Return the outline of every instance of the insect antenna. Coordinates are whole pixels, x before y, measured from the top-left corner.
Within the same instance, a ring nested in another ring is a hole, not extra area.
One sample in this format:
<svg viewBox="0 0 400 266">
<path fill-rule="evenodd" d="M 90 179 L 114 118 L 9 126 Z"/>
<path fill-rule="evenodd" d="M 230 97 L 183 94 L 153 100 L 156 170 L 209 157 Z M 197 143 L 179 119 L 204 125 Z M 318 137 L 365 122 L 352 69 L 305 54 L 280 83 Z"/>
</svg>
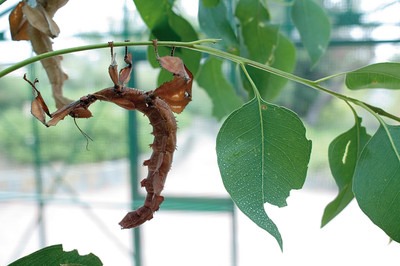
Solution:
<svg viewBox="0 0 400 266">
<path fill-rule="evenodd" d="M 93 141 L 93 139 L 85 132 L 81 129 L 77 123 L 75 116 L 74 119 L 73 117 L 74 123 L 77 128 L 84 137 L 85 137 L 86 141 L 86 150 L 89 151 L 89 141 Z"/>
</svg>

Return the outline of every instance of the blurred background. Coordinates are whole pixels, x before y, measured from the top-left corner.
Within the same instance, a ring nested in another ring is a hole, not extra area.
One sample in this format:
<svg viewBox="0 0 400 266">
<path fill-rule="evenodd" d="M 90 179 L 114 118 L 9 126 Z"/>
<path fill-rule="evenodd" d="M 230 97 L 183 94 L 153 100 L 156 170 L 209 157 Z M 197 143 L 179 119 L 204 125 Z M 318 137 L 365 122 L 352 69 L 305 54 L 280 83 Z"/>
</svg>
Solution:
<svg viewBox="0 0 400 266">
<path fill-rule="evenodd" d="M 0 265 L 4 265 L 46 246 L 62 243 L 65 250 L 79 249 L 80 254 L 94 253 L 107 265 L 350 265 L 397 265 L 400 258 L 399 245 L 393 242 L 360 211 L 355 201 L 327 226 L 320 230 L 320 222 L 324 208 L 336 195 L 337 191 L 327 163 L 328 144 L 338 135 L 352 127 L 354 118 L 343 103 L 298 84 L 289 83 L 274 102 L 294 110 L 306 124 L 308 137 L 313 140 L 313 152 L 307 179 L 304 189 L 292 192 L 288 200 L 288 206 L 282 209 L 266 206 L 268 213 L 281 231 L 285 251 L 281 252 L 275 240 L 236 209 L 224 189 L 218 170 L 215 149 L 215 139 L 222 122 L 211 116 L 212 104 L 206 93 L 194 83 L 193 100 L 184 112 L 176 117 L 179 124 L 177 149 L 163 194 L 166 199 L 154 219 L 135 230 L 120 230 L 118 223 L 129 210 L 142 204 L 144 195 L 139 183 L 147 174 L 142 162 L 149 157 L 152 137 L 147 118 L 136 112 L 129 112 L 108 103 L 96 103 L 91 109 L 95 119 L 77 120 L 79 127 L 93 139 L 86 150 L 86 140 L 76 127 L 72 119 L 64 119 L 57 127 L 46 128 L 30 115 L 31 88 L 22 78 L 25 72 L 32 81 L 36 76 L 40 81 L 38 87 L 51 110 L 55 110 L 47 77 L 41 65 L 37 63 L 18 70 L 0 79 Z M 332 21 L 332 39 L 328 50 L 317 66 L 312 68 L 302 47 L 298 46 L 298 61 L 295 74 L 313 80 L 377 62 L 400 60 L 400 1 L 326 0 L 318 2 L 325 7 Z M 138 41 L 148 40 L 148 33 L 132 1 L 119 0 L 109 1 L 69 1 L 54 17 L 61 30 L 60 36 L 54 40 L 54 49 L 128 39 Z M 69 77 L 64 86 L 64 93 L 69 98 L 74 99 L 112 85 L 107 73 L 110 57 L 108 48 L 65 55 L 61 65 Z M 0 4 L 0 70 L 33 55 L 29 41 L 11 41 L 8 25 L 8 13 L 19 2 L 8 0 Z M 344 91 L 343 78 L 338 77 L 325 84 L 330 89 L 356 97 L 383 108 L 399 116 L 399 94 L 385 90 L 363 91 Z M 154 69 L 146 62 L 146 48 L 130 47 L 135 62 L 133 78 L 137 88 L 148 91 L 155 88 L 159 69 Z M 271 1 L 267 4 L 273 12 L 273 19 L 282 25 L 295 43 L 299 43 L 299 37 L 294 31 L 287 13 L 287 6 Z M 197 1 L 182 1 L 176 1 L 176 11 L 197 26 Z M 365 125 L 372 134 L 377 127 L 376 122 L 360 110 Z M 123 65 L 123 48 L 116 48 L 118 64 Z"/>
</svg>

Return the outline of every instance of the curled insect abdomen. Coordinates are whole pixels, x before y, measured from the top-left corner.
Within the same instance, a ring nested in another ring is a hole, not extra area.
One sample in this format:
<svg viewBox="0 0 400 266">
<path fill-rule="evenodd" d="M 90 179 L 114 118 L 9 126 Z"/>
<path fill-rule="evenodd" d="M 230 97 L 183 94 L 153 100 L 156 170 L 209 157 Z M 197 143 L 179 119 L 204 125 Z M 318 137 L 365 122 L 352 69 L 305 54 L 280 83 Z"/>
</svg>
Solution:
<svg viewBox="0 0 400 266">
<path fill-rule="evenodd" d="M 175 118 L 169 106 L 161 98 L 153 96 L 151 92 L 146 93 L 131 89 L 126 89 L 121 92 L 116 91 L 111 88 L 95 93 L 97 99 L 113 102 L 127 109 L 131 110 L 135 109 L 143 113 L 148 117 L 153 128 L 154 142 L 150 145 L 153 151 L 149 159 L 144 162 L 144 165 L 148 167 L 148 175 L 141 183 L 148 193 L 145 199 L 144 205 L 135 211 L 129 212 L 119 223 L 123 229 L 136 227 L 142 224 L 146 221 L 152 219 L 154 211 L 157 211 L 164 198 L 160 195 L 163 189 L 167 175 L 171 167 L 172 160 L 176 145 L 176 136 L 177 126 Z"/>
</svg>

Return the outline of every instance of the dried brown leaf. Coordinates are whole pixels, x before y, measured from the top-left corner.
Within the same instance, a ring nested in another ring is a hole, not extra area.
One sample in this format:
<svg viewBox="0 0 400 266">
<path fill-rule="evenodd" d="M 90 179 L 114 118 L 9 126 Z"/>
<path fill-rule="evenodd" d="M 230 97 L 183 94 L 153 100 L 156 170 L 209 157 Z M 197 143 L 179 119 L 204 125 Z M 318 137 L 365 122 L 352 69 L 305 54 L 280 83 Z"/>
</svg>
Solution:
<svg viewBox="0 0 400 266">
<path fill-rule="evenodd" d="M 52 18 L 58 9 L 64 6 L 68 1 L 69 0 L 37 0 L 37 2 L 41 4 L 45 9 L 46 10 L 48 15 Z"/>
<path fill-rule="evenodd" d="M 22 7 L 26 4 L 23 0 L 17 4 L 17 5 L 10 13 L 9 17 L 9 21 L 10 29 L 12 40 L 17 40 L 15 41 L 24 40 L 29 40 L 29 38 L 27 34 L 27 21 L 22 11 Z"/>
<path fill-rule="evenodd" d="M 55 100 L 57 108 L 61 108 L 72 101 L 64 97 L 62 89 L 64 81 L 69 77 L 62 71 L 61 65 L 61 56 L 57 56 L 40 60 L 46 72 L 48 77 L 51 84 L 53 96 Z M 37 29 L 29 25 L 28 28 L 28 32 L 32 45 L 32 47 L 36 54 L 41 54 L 47 52 L 52 51 L 52 43 L 49 37 Z"/>
<path fill-rule="evenodd" d="M 32 47 L 36 54 L 40 54 L 53 51 L 50 37 L 56 37 L 59 33 L 59 29 L 57 25 L 52 19 L 57 10 L 68 2 L 68 0 L 37 0 L 37 4 L 34 8 L 25 3 L 25 1 L 21 1 L 11 13 L 9 19 L 11 33 L 13 40 L 31 40 Z M 63 71 L 61 67 L 61 55 L 41 60 L 41 62 L 46 72 L 52 87 L 52 92 L 56 103 L 56 107 L 60 108 L 72 102 L 63 96 L 62 86 L 64 82 L 68 77 Z"/>
<path fill-rule="evenodd" d="M 26 4 L 22 6 L 22 10 L 30 25 L 31 25 L 43 33 L 52 38 L 59 36 L 60 30 L 58 26 L 42 5 L 38 3 L 35 7 L 32 7 L 27 4 Z"/>
</svg>

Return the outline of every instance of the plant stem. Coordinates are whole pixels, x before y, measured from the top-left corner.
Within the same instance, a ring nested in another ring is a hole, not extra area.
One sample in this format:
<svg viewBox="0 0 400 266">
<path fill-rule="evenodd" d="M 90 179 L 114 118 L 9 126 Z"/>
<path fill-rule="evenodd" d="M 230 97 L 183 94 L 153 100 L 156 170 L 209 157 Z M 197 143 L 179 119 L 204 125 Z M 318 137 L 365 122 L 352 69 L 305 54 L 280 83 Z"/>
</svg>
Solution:
<svg viewBox="0 0 400 266">
<path fill-rule="evenodd" d="M 201 52 L 205 52 L 209 54 L 230 60 L 239 64 L 243 64 L 263 70 L 273 74 L 298 83 L 303 84 L 314 89 L 319 90 L 341 99 L 346 100 L 352 100 L 346 96 L 327 89 L 319 85 L 318 83 L 295 75 L 258 62 L 245 58 L 225 52 L 211 47 L 200 45 L 194 45 L 193 48 L 189 47 L 189 49 L 195 50 Z"/>
<path fill-rule="evenodd" d="M 332 79 L 346 74 L 348 72 L 343 72 L 335 74 L 325 77 L 324 77 L 320 79 L 313 81 L 316 83 L 320 83 L 330 79 Z"/>
<path fill-rule="evenodd" d="M 240 62 L 240 66 L 246 77 L 251 85 L 254 94 L 258 101 L 262 98 L 253 80 L 247 70 L 245 66 L 245 64 L 241 63 Z"/>
<path fill-rule="evenodd" d="M 44 59 L 55 56 L 72 53 L 89 50 L 100 49 L 105 48 L 109 48 L 111 44 L 110 43 L 103 43 L 99 44 L 95 44 L 75 47 L 57 50 L 37 55 L 19 62 L 5 69 L 0 71 L 0 78 L 12 72 L 25 66 Z M 158 41 L 157 44 L 159 46 L 173 46 L 188 47 L 204 43 L 215 43 L 219 41 L 219 39 L 204 39 L 191 42 L 184 42 L 162 41 Z M 114 47 L 129 46 L 146 46 L 153 45 L 152 41 L 136 42 L 132 42 L 129 41 L 125 42 L 113 42 L 112 44 Z"/>
<path fill-rule="evenodd" d="M 211 47 L 200 45 L 196 45 L 188 48 L 194 50 L 201 52 L 205 52 L 209 54 L 233 61 L 241 65 L 248 65 L 265 71 L 276 75 L 295 82 L 302 84 L 319 91 L 322 91 L 346 102 L 351 102 L 365 109 L 366 106 L 370 110 L 371 110 L 377 114 L 387 117 L 396 121 L 400 123 L 400 118 L 394 115 L 389 113 L 378 107 L 365 103 L 354 98 L 350 97 L 344 95 L 327 89 L 320 85 L 319 82 L 345 74 L 346 73 L 341 73 L 324 78 L 316 81 L 312 81 L 278 69 L 272 67 L 252 60 L 228 53 Z"/>
<path fill-rule="evenodd" d="M 190 42 L 162 41 L 157 42 L 158 46 L 180 47 L 223 58 L 223 59 L 232 61 L 244 67 L 247 65 L 270 73 L 309 87 L 324 92 L 347 102 L 351 102 L 363 108 L 367 107 L 368 108 L 377 114 L 387 117 L 396 121 L 400 122 L 400 118 L 389 113 L 380 108 L 365 103 L 358 100 L 333 91 L 327 89 L 318 84 L 321 82 L 344 74 L 346 73 L 341 73 L 323 78 L 316 81 L 312 81 L 295 75 L 255 61 L 226 52 L 204 45 L 206 43 L 215 43 L 219 41 L 219 39 L 203 39 Z M 30 64 L 41 60 L 47 58 L 60 55 L 95 49 L 109 48 L 112 43 L 103 43 L 99 44 L 95 44 L 62 49 L 41 54 L 21 61 L 5 69 L 0 71 L 0 78 L 18 69 Z M 153 45 L 153 41 L 132 42 L 127 41 L 123 42 L 112 42 L 113 47 L 130 46 L 146 46 Z"/>
</svg>

